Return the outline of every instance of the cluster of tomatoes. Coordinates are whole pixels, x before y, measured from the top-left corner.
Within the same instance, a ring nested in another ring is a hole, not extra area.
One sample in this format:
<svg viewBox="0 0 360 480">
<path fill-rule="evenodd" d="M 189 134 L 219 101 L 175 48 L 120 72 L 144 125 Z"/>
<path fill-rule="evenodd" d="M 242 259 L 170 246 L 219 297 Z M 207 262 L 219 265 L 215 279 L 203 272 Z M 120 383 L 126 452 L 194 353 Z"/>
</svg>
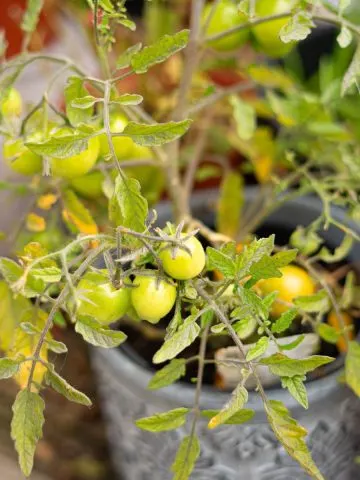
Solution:
<svg viewBox="0 0 360 480">
<path fill-rule="evenodd" d="M 283 43 L 280 38 L 280 32 L 284 25 L 288 22 L 288 17 L 274 19 L 255 25 L 250 28 L 244 28 L 222 38 L 217 39 L 210 42 L 210 46 L 216 50 L 223 51 L 229 51 L 234 50 L 242 46 L 250 39 L 255 48 L 269 56 L 276 58 L 285 56 L 294 46 L 293 42 L 287 43 Z M 239 2 L 235 2 L 231 0 L 220 0 L 212 14 L 213 5 L 209 4 L 205 7 L 202 18 L 203 25 L 207 25 L 206 32 L 208 37 L 217 35 L 247 23 L 248 19 L 244 14 L 240 12 L 237 6 Z M 290 10 L 296 2 L 293 0 L 258 0 L 255 2 L 255 17 L 258 18 L 274 16 L 284 14 Z"/>
</svg>

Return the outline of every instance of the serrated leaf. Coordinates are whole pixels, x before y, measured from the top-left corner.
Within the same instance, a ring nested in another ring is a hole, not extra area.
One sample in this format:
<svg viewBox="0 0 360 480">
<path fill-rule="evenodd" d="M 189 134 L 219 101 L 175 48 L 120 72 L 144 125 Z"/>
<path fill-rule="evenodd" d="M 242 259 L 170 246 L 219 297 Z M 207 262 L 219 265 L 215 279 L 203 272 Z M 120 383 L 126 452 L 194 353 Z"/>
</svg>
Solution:
<svg viewBox="0 0 360 480">
<path fill-rule="evenodd" d="M 208 259 L 208 269 L 214 269 L 222 273 L 226 277 L 231 278 L 235 276 L 235 262 L 231 258 L 220 251 L 211 247 L 207 247 L 206 251 Z"/>
<path fill-rule="evenodd" d="M 30 476 L 33 467 L 34 455 L 37 443 L 42 438 L 42 429 L 44 422 L 44 417 L 43 413 L 45 408 L 45 404 L 42 398 L 36 393 L 27 390 L 23 390 L 18 393 L 13 406 L 13 417 L 11 425 L 11 437 L 15 443 L 15 447 L 19 457 L 19 461 L 21 469 L 25 476 Z"/>
<path fill-rule="evenodd" d="M 102 325 L 94 319 L 87 317 L 79 317 L 75 325 L 75 331 L 81 335 L 87 342 L 95 346 L 105 348 L 113 348 L 118 346 L 126 340 L 127 336 L 123 332 L 119 331 L 115 331 L 108 328 Z"/>
<path fill-rule="evenodd" d="M 136 73 L 144 73 L 152 66 L 162 62 L 177 52 L 183 49 L 187 44 L 189 36 L 189 30 L 183 30 L 173 35 L 165 35 L 153 44 L 145 47 L 140 51 L 134 54 L 131 59 L 131 66 Z"/>
<path fill-rule="evenodd" d="M 228 403 L 209 421 L 208 428 L 213 429 L 224 423 L 240 411 L 248 401 L 248 393 L 244 386 L 239 384 L 232 393 L 231 397 Z"/>
<path fill-rule="evenodd" d="M 271 331 L 274 333 L 281 333 L 287 330 L 291 325 L 293 321 L 296 317 L 298 313 L 297 309 L 293 308 L 292 308 L 283 313 L 271 326 Z"/>
<path fill-rule="evenodd" d="M 31 269 L 31 273 L 34 278 L 40 279 L 44 281 L 46 283 L 55 283 L 60 281 L 62 276 L 62 271 L 58 267 L 52 266 L 48 266 L 50 267 L 36 268 Z"/>
<path fill-rule="evenodd" d="M 185 134 L 191 124 L 191 120 L 185 120 L 178 122 L 171 122 L 159 124 L 142 124 L 133 122 L 129 122 L 121 134 L 115 134 L 118 136 L 124 136 L 131 137 L 136 144 L 143 146 L 159 146 L 173 141 Z"/>
<path fill-rule="evenodd" d="M 143 232 L 145 229 L 145 223 L 148 213 L 148 206 L 147 201 L 141 194 L 141 187 L 139 182 L 134 178 L 129 178 L 118 175 L 115 181 L 115 186 L 113 195 L 109 203 L 109 217 L 115 226 L 121 226 L 126 227 L 138 232 Z M 127 237 L 126 241 L 135 244 L 136 240 Z"/>
<path fill-rule="evenodd" d="M 153 358 L 153 363 L 158 364 L 174 358 L 175 357 L 186 348 L 193 343 L 198 336 L 200 332 L 200 328 L 196 321 L 196 316 L 189 316 L 173 335 L 166 339 L 162 346 L 155 354 Z"/>
<path fill-rule="evenodd" d="M 287 24 L 283 26 L 280 32 L 280 36 L 281 40 L 285 43 L 289 43 L 293 41 L 299 41 L 303 40 L 311 33 L 311 29 L 315 27 L 312 17 L 310 12 L 303 11 L 299 11 L 291 17 Z"/>
<path fill-rule="evenodd" d="M 306 445 L 304 438 L 308 432 L 303 427 L 296 422 L 296 420 L 290 417 L 289 412 L 282 402 L 273 400 L 271 400 L 265 404 L 265 407 L 269 422 L 273 430 L 276 437 L 283 446 L 289 455 L 299 463 L 310 476 L 316 480 L 324 480 L 324 478 L 316 466 Z"/>
<path fill-rule="evenodd" d="M 18 372 L 19 368 L 19 362 L 13 359 L 9 358 L 0 358 L 0 379 L 5 379 L 10 378 L 16 374 Z"/>
<path fill-rule="evenodd" d="M 274 242 L 276 236 L 272 235 L 267 238 L 263 238 L 256 240 L 252 241 L 251 244 L 245 246 L 241 254 L 237 256 L 236 266 L 237 274 L 240 279 L 248 275 L 248 273 L 252 265 L 257 262 L 265 255 L 270 255 L 274 248 Z"/>
<path fill-rule="evenodd" d="M 173 359 L 170 363 L 161 369 L 162 370 L 157 371 L 150 381 L 148 385 L 148 389 L 153 390 L 162 388 L 167 386 L 175 382 L 186 374 L 186 363 L 185 359 Z"/>
<path fill-rule="evenodd" d="M 156 414 L 150 417 L 143 418 L 136 420 L 135 424 L 140 429 L 152 432 L 156 432 L 172 430 L 177 428 L 181 426 L 185 423 L 187 414 L 188 414 L 189 410 L 188 408 L 178 408 L 167 412 Z"/>
<path fill-rule="evenodd" d="M 350 341 L 348 346 L 348 350 L 345 362 L 345 372 L 346 382 L 356 395 L 360 398 L 360 346 L 358 342 Z"/>
<path fill-rule="evenodd" d="M 84 132 L 75 132 L 60 136 L 54 136 L 42 142 L 26 142 L 25 144 L 30 150 L 39 155 L 60 158 L 67 158 L 80 153 L 88 147 L 88 142 L 92 135 Z"/>
<path fill-rule="evenodd" d="M 327 342 L 332 344 L 336 344 L 339 339 L 342 335 L 342 332 L 339 332 L 338 330 L 331 326 L 325 323 L 321 323 L 317 328 L 317 332 L 321 338 Z"/>
<path fill-rule="evenodd" d="M 297 375 L 304 375 L 312 371 L 321 366 L 325 365 L 334 361 L 334 358 L 326 356 L 315 355 L 300 359 L 292 359 L 281 353 L 277 353 L 268 357 L 260 359 L 259 363 L 263 365 L 267 365 L 273 374 L 279 376 L 293 377 Z"/>
<path fill-rule="evenodd" d="M 171 467 L 171 470 L 174 474 L 173 480 L 188 480 L 194 468 L 196 462 L 200 454 L 200 443 L 196 433 L 191 436 L 184 437 L 180 445 L 178 450 L 174 461 Z"/>
<path fill-rule="evenodd" d="M 249 409 L 240 409 L 233 415 L 227 419 L 222 423 L 225 425 L 238 425 L 249 421 L 254 417 L 255 413 L 253 410 Z M 219 410 L 202 410 L 201 415 L 207 418 L 212 418 L 217 416 L 220 412 Z"/>
<path fill-rule="evenodd" d="M 269 346 L 269 338 L 265 336 L 259 339 L 254 346 L 249 349 L 246 355 L 246 359 L 247 361 L 251 361 L 263 355 L 267 350 Z"/>
<path fill-rule="evenodd" d="M 62 198 L 64 207 L 62 213 L 64 219 L 70 226 L 74 228 L 79 232 L 85 234 L 98 234 L 98 228 L 96 224 L 89 211 L 78 197 L 73 191 L 68 189 L 63 192 Z"/>
<path fill-rule="evenodd" d="M 35 30 L 38 23 L 39 17 L 44 4 L 44 0 L 28 0 L 26 10 L 24 14 L 22 19 L 21 28 L 24 32 L 31 33 Z"/>
<path fill-rule="evenodd" d="M 346 26 L 342 24 L 341 30 L 338 36 L 337 37 L 337 41 L 340 47 L 343 48 L 347 48 L 351 43 L 353 38 L 351 30 Z"/>
<path fill-rule="evenodd" d="M 300 405 L 307 409 L 308 409 L 308 400 L 307 391 L 305 386 L 303 382 L 306 378 L 303 376 L 296 376 L 292 377 L 281 377 L 282 388 L 287 388 L 289 392 L 293 397 L 294 399 L 298 401 Z"/>
<path fill-rule="evenodd" d="M 241 288 L 239 291 L 239 295 L 241 299 L 243 304 L 247 305 L 250 309 L 254 317 L 259 317 L 264 320 L 267 320 L 269 313 L 269 307 L 264 300 L 251 289 Z"/>
<path fill-rule="evenodd" d="M 116 65 L 118 69 L 121 69 L 126 68 L 130 66 L 132 57 L 141 50 L 142 46 L 141 42 L 136 44 L 130 47 L 117 58 Z"/>
<path fill-rule="evenodd" d="M 224 175 L 221 183 L 217 208 L 217 214 L 216 219 L 217 231 L 234 239 L 240 228 L 241 215 L 245 199 L 244 194 L 244 184 L 243 177 L 239 174 L 233 171 L 229 171 Z"/>
<path fill-rule="evenodd" d="M 360 44 L 358 46 L 352 60 L 350 65 L 343 78 L 341 89 L 341 95 L 344 96 L 353 85 L 358 85 L 358 81 L 360 74 Z"/>
<path fill-rule="evenodd" d="M 353 238 L 349 235 L 345 235 L 343 240 L 339 246 L 335 250 L 333 254 L 324 246 L 319 253 L 319 259 L 324 261 L 327 263 L 331 263 L 340 261 L 344 259 L 348 255 L 352 248 L 353 244 Z"/>
<path fill-rule="evenodd" d="M 279 344 L 280 351 L 281 350 L 292 350 L 299 346 L 303 341 L 305 338 L 305 334 L 300 334 L 302 335 L 298 335 L 296 339 L 289 343 L 285 344 Z"/>
<path fill-rule="evenodd" d="M 126 106 L 131 105 L 138 105 L 143 101 L 143 97 L 141 95 L 135 94 L 122 94 L 124 95 L 117 96 L 113 98 L 111 98 L 111 102 L 110 103 L 114 104 L 118 104 Z"/>
<path fill-rule="evenodd" d="M 37 296 L 45 290 L 46 286 L 42 279 L 37 279 L 33 277 L 31 273 L 27 275 L 26 281 L 24 275 L 24 271 L 22 267 L 18 264 L 12 260 L 1 256 L 0 261 L 0 272 L 4 278 L 13 290 L 17 293 L 19 292 L 23 295 L 28 298 L 32 298 Z"/>
<path fill-rule="evenodd" d="M 237 96 L 233 95 L 228 98 L 233 109 L 233 117 L 235 121 L 236 127 L 236 132 L 240 139 L 245 140 L 249 140 L 253 137 L 256 130 L 256 113 L 254 107 Z"/>
<path fill-rule="evenodd" d="M 278 278 L 282 276 L 281 268 L 289 264 L 296 258 L 297 254 L 297 250 L 286 250 L 288 251 L 279 252 L 272 256 L 265 255 L 257 262 L 252 264 L 250 268 L 249 272 L 252 276 L 252 284 L 254 284 L 261 279 Z"/>
<path fill-rule="evenodd" d="M 70 401 L 76 403 L 90 407 L 92 404 L 91 400 L 83 393 L 79 391 L 73 387 L 53 369 L 48 370 L 45 376 L 45 380 L 48 386 L 52 387 L 55 391 L 62 395 Z"/>
<path fill-rule="evenodd" d="M 66 113 L 69 120 L 72 125 L 76 127 L 78 125 L 82 123 L 86 123 L 91 117 L 93 111 L 92 107 L 96 101 L 89 104 L 89 98 L 91 101 L 94 97 L 90 96 L 85 88 L 83 79 L 73 76 L 68 79 L 68 81 L 64 91 L 66 107 Z M 88 99 L 84 102 L 88 104 L 88 105 L 81 104 L 80 107 L 76 106 L 76 102 L 80 102 L 86 100 L 84 99 Z"/>
<path fill-rule="evenodd" d="M 329 299 L 327 294 L 325 290 L 321 290 L 313 295 L 297 297 L 294 301 L 295 305 L 301 309 L 306 312 L 313 313 L 325 311 L 329 310 L 330 304 Z"/>
</svg>

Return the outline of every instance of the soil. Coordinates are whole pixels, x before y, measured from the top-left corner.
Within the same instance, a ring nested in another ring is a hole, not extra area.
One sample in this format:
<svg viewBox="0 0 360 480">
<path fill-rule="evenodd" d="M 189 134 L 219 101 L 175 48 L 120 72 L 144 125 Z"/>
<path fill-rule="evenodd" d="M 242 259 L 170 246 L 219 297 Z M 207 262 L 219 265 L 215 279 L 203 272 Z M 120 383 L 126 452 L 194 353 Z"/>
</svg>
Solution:
<svg viewBox="0 0 360 480">
<path fill-rule="evenodd" d="M 105 427 L 96 390 L 96 381 L 91 367 L 87 348 L 83 339 L 70 329 L 55 332 L 57 339 L 65 343 L 68 347 L 69 352 L 66 356 L 57 356 L 56 367 L 70 384 L 87 394 L 93 400 L 93 406 L 89 409 L 83 406 L 72 403 L 48 388 L 44 393 L 46 403 L 44 437 L 40 442 L 36 453 L 35 464 L 35 470 L 42 473 L 52 480 L 112 480 L 116 478 L 111 466 L 105 431 Z M 10 380 L 0 382 L 0 452 L 11 458 L 15 458 L 15 454 L 10 437 L 11 405 L 18 391 L 16 384 Z M 0 464 L 0 478 L 6 480 L 1 473 Z"/>
</svg>

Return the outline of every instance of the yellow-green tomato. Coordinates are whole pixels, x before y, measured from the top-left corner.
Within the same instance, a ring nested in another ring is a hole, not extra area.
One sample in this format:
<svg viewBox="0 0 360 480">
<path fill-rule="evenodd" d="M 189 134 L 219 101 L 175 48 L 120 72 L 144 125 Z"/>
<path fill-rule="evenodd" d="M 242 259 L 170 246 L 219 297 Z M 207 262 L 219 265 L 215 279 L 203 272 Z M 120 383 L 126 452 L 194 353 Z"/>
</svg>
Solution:
<svg viewBox="0 0 360 480">
<path fill-rule="evenodd" d="M 103 325 L 108 325 L 118 320 L 125 315 L 130 305 L 130 289 L 126 288 L 116 289 L 109 280 L 105 270 L 98 270 L 86 273 L 79 283 L 77 289 L 79 300 L 77 314 L 83 316 L 90 316 L 94 318 Z"/>
<path fill-rule="evenodd" d="M 22 111 L 22 99 L 20 93 L 14 88 L 10 88 L 7 94 L 1 103 L 0 108 L 1 114 L 5 117 L 20 116 Z"/>
<path fill-rule="evenodd" d="M 245 15 L 240 12 L 237 6 L 238 2 L 230 0 L 221 0 L 217 5 L 206 30 L 206 36 L 211 36 L 219 34 L 247 22 Z M 244 29 L 224 37 L 220 39 L 209 42 L 210 46 L 219 51 L 229 51 L 240 47 L 247 41 L 249 34 L 249 29 Z M 213 4 L 209 3 L 204 9 L 202 16 L 202 24 L 206 25 L 210 14 L 213 9 Z"/>
<path fill-rule="evenodd" d="M 131 152 L 133 148 L 134 144 L 133 140 L 129 137 L 112 137 L 114 147 L 118 160 L 123 160 L 131 157 Z M 128 123 L 127 119 L 124 115 L 118 114 L 111 117 L 110 122 L 110 129 L 111 133 L 122 133 Z M 103 157 L 106 157 L 110 155 L 110 152 L 107 135 L 103 133 L 100 137 L 100 152 Z"/>
<path fill-rule="evenodd" d="M 88 142 L 88 147 L 78 154 L 65 158 L 50 158 L 51 172 L 53 176 L 71 179 L 82 176 L 89 172 L 96 162 L 99 155 L 100 146 L 98 137 L 92 137 Z M 69 135 L 71 133 L 71 129 L 64 128 L 57 131 L 54 135 L 59 136 Z"/>
<path fill-rule="evenodd" d="M 104 179 L 104 174 L 99 171 L 93 171 L 83 176 L 72 179 L 70 182 L 71 185 L 76 192 L 83 197 L 89 199 L 95 199 L 99 197 L 103 194 L 102 186 Z"/>
<path fill-rule="evenodd" d="M 282 57 L 289 53 L 294 46 L 296 42 L 285 43 L 280 40 L 280 32 L 284 25 L 288 24 L 289 16 L 275 20 L 271 20 L 257 25 L 253 27 L 252 31 L 260 50 L 261 50 L 266 54 L 274 58 Z M 294 6 L 294 0 L 256 0 L 255 6 L 256 16 L 259 17 L 267 17 L 288 12 Z"/>
<path fill-rule="evenodd" d="M 32 152 L 29 148 L 25 146 L 23 138 L 20 138 L 15 140 L 6 140 L 3 146 L 3 156 L 6 162 L 11 169 L 16 172 L 23 175 L 33 175 L 42 172 L 42 157 Z M 42 137 L 40 131 L 29 136 L 25 141 L 40 141 Z"/>
<path fill-rule="evenodd" d="M 183 280 L 187 280 L 195 277 L 200 274 L 204 267 L 206 259 L 204 250 L 198 239 L 194 237 L 191 237 L 182 243 L 191 253 L 191 254 L 184 249 L 177 247 L 174 252 L 172 248 L 169 248 L 169 244 L 162 245 L 162 248 L 167 247 L 159 252 L 159 256 L 162 262 L 163 267 L 166 273 L 174 279 Z"/>
<path fill-rule="evenodd" d="M 161 318 L 168 314 L 174 306 L 176 298 L 176 287 L 164 280 L 159 281 L 156 277 L 150 276 L 136 276 L 133 282 L 134 286 L 131 290 L 131 298 L 132 304 L 136 312 L 140 319 L 145 320 L 151 323 L 155 324 L 159 322 Z"/>
</svg>

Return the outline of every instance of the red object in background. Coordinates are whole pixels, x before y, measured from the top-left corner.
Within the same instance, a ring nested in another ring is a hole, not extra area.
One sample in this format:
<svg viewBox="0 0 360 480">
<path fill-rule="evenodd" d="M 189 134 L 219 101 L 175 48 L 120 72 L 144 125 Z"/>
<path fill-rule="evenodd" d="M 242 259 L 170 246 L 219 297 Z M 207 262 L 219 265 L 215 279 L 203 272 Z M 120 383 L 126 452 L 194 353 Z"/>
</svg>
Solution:
<svg viewBox="0 0 360 480">
<path fill-rule="evenodd" d="M 7 58 L 15 55 L 21 52 L 22 43 L 24 34 L 20 27 L 23 14 L 26 8 L 27 0 L 1 0 L 0 29 L 4 30 L 8 45 L 6 54 Z M 56 35 L 56 31 L 54 18 L 55 10 L 55 4 L 54 0 L 47 0 L 42 11 L 36 32 L 34 33 L 30 43 L 30 50 L 39 50 L 53 41 Z"/>
</svg>

